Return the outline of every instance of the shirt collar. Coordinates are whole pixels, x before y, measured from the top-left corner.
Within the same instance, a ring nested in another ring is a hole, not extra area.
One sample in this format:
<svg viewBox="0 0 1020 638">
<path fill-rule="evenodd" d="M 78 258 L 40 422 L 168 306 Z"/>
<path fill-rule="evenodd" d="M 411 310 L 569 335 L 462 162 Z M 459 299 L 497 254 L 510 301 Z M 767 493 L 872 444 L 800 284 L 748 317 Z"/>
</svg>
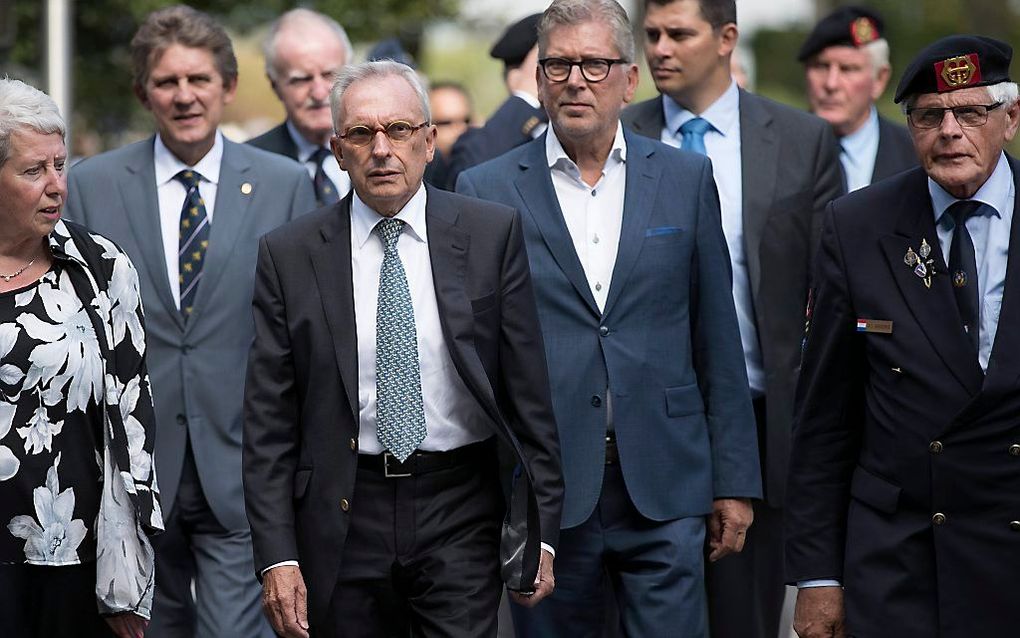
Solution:
<svg viewBox="0 0 1020 638">
<path fill-rule="evenodd" d="M 329 148 L 308 141 L 297 129 L 289 118 L 286 122 L 287 130 L 295 144 L 297 149 L 297 158 L 302 163 L 308 162 L 313 154 L 320 148 Z"/>
<path fill-rule="evenodd" d="M 425 216 L 427 198 L 425 185 L 421 184 L 418 190 L 399 212 L 393 217 L 405 222 L 405 232 L 418 241 L 427 243 Z M 352 231 L 356 247 L 361 249 L 371 236 L 375 226 L 385 218 L 372 209 L 360 199 L 356 191 L 352 190 L 351 214 L 352 220 Z"/>
<path fill-rule="evenodd" d="M 982 202 L 992 208 L 995 216 L 1001 217 L 1003 211 L 1007 210 L 1014 186 L 1012 172 L 1004 153 L 1000 153 L 1000 158 L 992 174 L 970 199 Z M 940 222 L 943 215 L 951 205 L 959 200 L 944 190 L 939 184 L 929 177 L 928 182 L 928 188 L 932 201 L 936 224 Z"/>
<path fill-rule="evenodd" d="M 540 109 L 541 105 L 539 101 L 536 97 L 529 93 L 524 91 L 513 91 L 512 95 L 521 99 L 533 108 Z"/>
<path fill-rule="evenodd" d="M 154 164 L 157 188 L 174 179 L 180 171 L 190 169 L 200 174 L 204 180 L 218 185 L 221 164 L 224 148 L 222 133 L 217 130 L 212 148 L 193 166 L 187 165 L 175 155 L 163 142 L 159 134 L 155 135 L 154 154 Z"/>
<path fill-rule="evenodd" d="M 876 145 L 879 135 L 879 123 L 877 109 L 872 105 L 867 121 L 857 130 L 839 139 L 843 151 L 855 165 L 860 163 L 860 158 L 865 155 L 868 149 Z"/>
<path fill-rule="evenodd" d="M 574 171 L 578 170 L 575 163 L 569 157 L 556 136 L 554 127 L 549 127 L 546 135 L 545 144 L 547 163 L 550 168 L 559 168 L 567 171 L 572 166 Z M 626 142 L 623 132 L 622 124 L 618 123 L 617 129 L 607 161 L 626 163 Z"/>
<path fill-rule="evenodd" d="M 688 121 L 697 117 L 705 119 L 719 133 L 725 137 L 733 134 L 739 125 L 739 87 L 733 79 L 724 93 L 701 114 L 695 114 L 680 105 L 670 97 L 662 94 L 665 124 L 670 133 L 676 135 L 680 127 Z"/>
</svg>

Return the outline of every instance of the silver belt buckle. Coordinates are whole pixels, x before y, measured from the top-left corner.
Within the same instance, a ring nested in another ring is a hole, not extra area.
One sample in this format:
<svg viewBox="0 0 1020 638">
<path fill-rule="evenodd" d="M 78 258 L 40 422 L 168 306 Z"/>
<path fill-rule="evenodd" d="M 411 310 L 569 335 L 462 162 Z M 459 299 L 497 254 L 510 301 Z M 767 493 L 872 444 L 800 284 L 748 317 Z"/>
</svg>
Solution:
<svg viewBox="0 0 1020 638">
<path fill-rule="evenodd" d="M 411 477 L 412 473 L 391 473 L 390 468 L 390 460 L 396 457 L 388 451 L 383 453 L 384 467 L 384 477 L 389 478 L 398 478 Z"/>
</svg>

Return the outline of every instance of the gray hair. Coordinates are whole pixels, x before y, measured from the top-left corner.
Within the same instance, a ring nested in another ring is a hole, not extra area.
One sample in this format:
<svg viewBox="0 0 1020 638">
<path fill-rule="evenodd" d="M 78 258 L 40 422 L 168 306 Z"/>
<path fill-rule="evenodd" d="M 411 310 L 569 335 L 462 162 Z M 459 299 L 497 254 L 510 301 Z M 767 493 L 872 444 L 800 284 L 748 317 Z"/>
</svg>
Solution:
<svg viewBox="0 0 1020 638">
<path fill-rule="evenodd" d="M 867 54 L 871 65 L 873 77 L 876 78 L 882 69 L 891 69 L 890 58 L 890 48 L 887 40 L 882 37 L 864 45 L 860 48 Z"/>
<path fill-rule="evenodd" d="M 277 39 L 281 31 L 289 27 L 302 24 L 317 23 L 325 27 L 333 33 L 339 41 L 344 52 L 345 62 L 350 65 L 354 56 L 353 46 L 344 28 L 334 19 L 324 14 L 306 8 L 297 8 L 288 11 L 272 22 L 267 35 L 262 44 L 266 75 L 274 82 L 277 78 L 277 71 L 276 67 L 277 57 Z"/>
<path fill-rule="evenodd" d="M 14 132 L 26 128 L 45 135 L 59 133 L 62 139 L 66 137 L 66 125 L 55 102 L 45 93 L 19 80 L 6 78 L 1 78 L 0 83 L 0 166 L 4 165 L 11 155 L 11 137 Z"/>
<path fill-rule="evenodd" d="M 377 60 L 346 66 L 339 71 L 330 93 L 330 104 L 335 132 L 339 133 L 338 129 L 342 114 L 342 100 L 345 93 L 354 83 L 372 78 L 394 76 L 402 78 L 413 88 L 419 99 L 420 106 L 426 122 L 431 122 L 431 113 L 427 89 L 418 74 L 410 67 L 404 64 L 390 60 Z"/>
<path fill-rule="evenodd" d="M 584 22 L 603 21 L 612 29 L 613 41 L 620 57 L 627 62 L 633 62 L 635 55 L 635 45 L 630 23 L 625 11 L 616 0 L 554 0 L 541 16 L 538 26 L 538 45 L 540 57 L 544 57 L 549 44 L 549 33 L 557 27 L 577 25 Z"/>
<path fill-rule="evenodd" d="M 1020 90 L 1016 82 L 1005 81 L 994 84 L 985 86 L 989 99 L 993 102 L 1001 102 L 1006 108 L 1010 107 L 1020 99 Z M 901 103 L 901 109 L 904 114 L 916 104 L 919 94 L 911 94 L 904 99 Z"/>
</svg>

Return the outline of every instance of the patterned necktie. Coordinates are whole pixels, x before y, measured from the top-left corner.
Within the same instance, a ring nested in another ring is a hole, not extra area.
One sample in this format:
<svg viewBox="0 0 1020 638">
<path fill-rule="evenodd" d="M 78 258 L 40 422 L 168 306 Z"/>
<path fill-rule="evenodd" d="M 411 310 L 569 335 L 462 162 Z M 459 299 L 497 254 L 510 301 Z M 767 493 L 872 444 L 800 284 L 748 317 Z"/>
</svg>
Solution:
<svg viewBox="0 0 1020 638">
<path fill-rule="evenodd" d="M 949 269 L 956 300 L 965 330 L 976 353 L 979 347 L 979 296 L 976 257 L 973 241 L 965 223 L 970 217 L 975 216 L 983 205 L 979 202 L 971 200 L 963 200 L 953 204 L 946 211 L 955 222 L 949 257 Z"/>
<path fill-rule="evenodd" d="M 315 171 L 313 179 L 316 200 L 319 206 L 332 205 L 339 201 L 340 197 L 336 186 L 326 173 L 323 167 L 324 160 L 328 161 L 332 156 L 331 152 L 327 149 L 323 147 L 319 147 L 308 160 L 315 163 Z"/>
<path fill-rule="evenodd" d="M 713 130 L 712 124 L 700 117 L 696 117 L 686 122 L 680 127 L 681 141 L 682 149 L 704 155 L 707 154 L 704 142 L 704 136 L 709 130 Z"/>
<path fill-rule="evenodd" d="M 210 226 L 204 201 L 199 191 L 201 175 L 191 170 L 183 170 L 174 177 L 186 187 L 187 191 L 179 225 L 179 266 L 180 312 L 186 320 L 192 313 L 199 283 L 201 279 L 204 260 L 209 243 Z"/>
<path fill-rule="evenodd" d="M 415 322 L 410 293 L 404 269 L 397 250 L 397 242 L 404 228 L 404 221 L 384 218 L 377 226 L 379 236 L 383 244 L 384 256 L 380 273 L 376 326 L 377 435 L 381 445 L 402 462 L 410 456 L 427 435 L 421 386 Z"/>
</svg>

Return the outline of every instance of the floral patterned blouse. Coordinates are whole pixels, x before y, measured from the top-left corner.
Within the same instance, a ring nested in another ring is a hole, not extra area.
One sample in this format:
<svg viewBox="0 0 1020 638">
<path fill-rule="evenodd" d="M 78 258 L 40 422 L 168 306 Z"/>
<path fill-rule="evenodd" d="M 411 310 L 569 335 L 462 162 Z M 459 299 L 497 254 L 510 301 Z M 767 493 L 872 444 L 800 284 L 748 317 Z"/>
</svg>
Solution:
<svg viewBox="0 0 1020 638">
<path fill-rule="evenodd" d="M 96 598 L 101 613 L 134 612 L 148 619 L 152 599 L 154 560 L 148 536 L 163 528 L 152 456 L 154 418 L 144 357 L 145 345 L 142 311 L 136 271 L 126 255 L 110 241 L 73 223 L 58 222 L 48 239 L 54 265 L 40 280 L 22 289 L 0 295 L 0 524 L 0 562 L 20 562 L 56 566 L 95 560 L 97 569 Z"/>
</svg>

